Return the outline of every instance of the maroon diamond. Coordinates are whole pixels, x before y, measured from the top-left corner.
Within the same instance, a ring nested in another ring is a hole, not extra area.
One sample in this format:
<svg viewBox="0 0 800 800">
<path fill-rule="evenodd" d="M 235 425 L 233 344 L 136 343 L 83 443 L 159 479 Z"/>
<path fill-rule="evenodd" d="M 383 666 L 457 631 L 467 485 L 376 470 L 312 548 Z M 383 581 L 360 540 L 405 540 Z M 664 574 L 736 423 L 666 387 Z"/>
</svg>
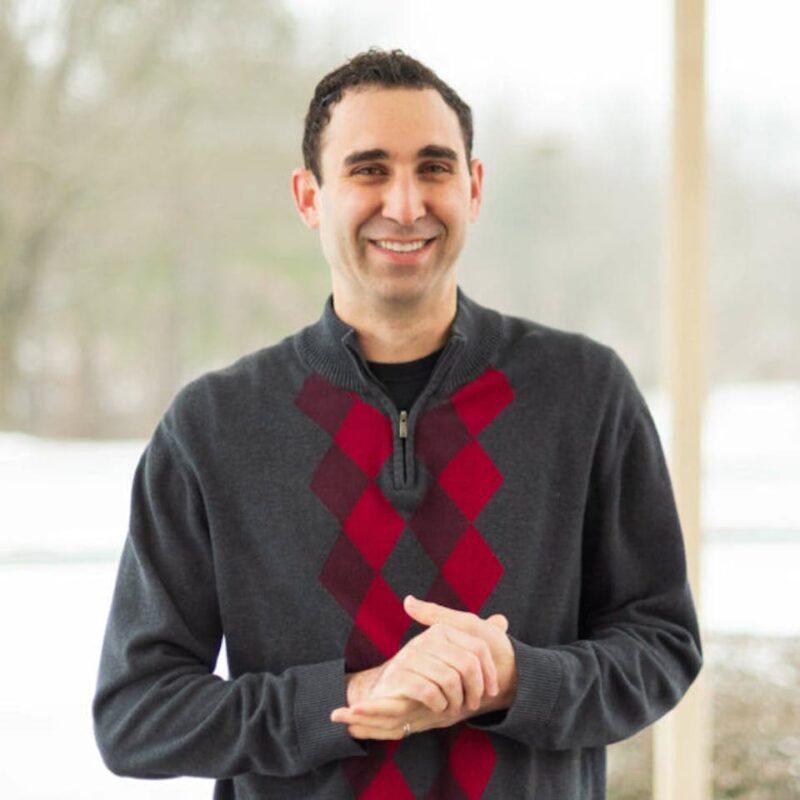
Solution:
<svg viewBox="0 0 800 800">
<path fill-rule="evenodd" d="M 374 576 L 374 572 L 349 539 L 340 535 L 337 539 L 324 565 L 320 575 L 320 581 L 347 612 L 354 617 L 369 588 Z"/>
<path fill-rule="evenodd" d="M 455 454 L 471 441 L 469 433 L 456 413 L 452 404 L 448 402 L 435 407 L 419 419 L 415 433 L 415 445 L 419 456 L 434 476 L 438 475 Z"/>
<path fill-rule="evenodd" d="M 334 436 L 356 398 L 355 394 L 335 387 L 316 373 L 312 373 L 306 380 L 295 402 L 296 406 L 311 418 L 325 431 Z"/>
<path fill-rule="evenodd" d="M 362 472 L 336 445 L 332 444 L 316 471 L 310 486 L 340 523 L 344 523 L 369 482 Z"/>
<path fill-rule="evenodd" d="M 452 499 L 435 481 L 410 520 L 409 524 L 419 542 L 437 566 L 441 569 L 455 545 L 470 523 Z"/>
</svg>

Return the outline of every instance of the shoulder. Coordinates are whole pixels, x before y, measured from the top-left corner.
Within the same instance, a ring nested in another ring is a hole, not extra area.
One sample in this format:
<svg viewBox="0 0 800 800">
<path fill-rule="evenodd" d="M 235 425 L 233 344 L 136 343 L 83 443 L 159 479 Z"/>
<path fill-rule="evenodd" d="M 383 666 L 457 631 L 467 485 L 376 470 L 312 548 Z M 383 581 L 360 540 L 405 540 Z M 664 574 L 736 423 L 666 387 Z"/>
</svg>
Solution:
<svg viewBox="0 0 800 800">
<path fill-rule="evenodd" d="M 503 334 L 502 346 L 498 355 L 498 366 L 511 371 L 522 381 L 543 383 L 555 389 L 590 391 L 604 395 L 637 391 L 635 381 L 628 367 L 614 348 L 586 334 L 557 328 L 524 317 L 501 314 Z"/>
<path fill-rule="evenodd" d="M 224 436 L 232 423 L 241 428 L 257 424 L 258 418 L 266 412 L 265 406 L 293 381 L 293 373 L 297 368 L 291 336 L 277 343 L 244 355 L 226 366 L 205 372 L 187 383 L 178 391 L 164 413 L 161 422 L 173 437 L 180 440 L 205 439 Z"/>
</svg>

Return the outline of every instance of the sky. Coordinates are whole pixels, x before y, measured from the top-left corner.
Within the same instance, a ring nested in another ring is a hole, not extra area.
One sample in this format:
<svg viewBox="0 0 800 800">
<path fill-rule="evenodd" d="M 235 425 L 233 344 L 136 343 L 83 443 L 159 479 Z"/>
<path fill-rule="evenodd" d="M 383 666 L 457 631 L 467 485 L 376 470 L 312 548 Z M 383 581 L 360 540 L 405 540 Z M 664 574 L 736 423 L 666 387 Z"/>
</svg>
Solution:
<svg viewBox="0 0 800 800">
<path fill-rule="evenodd" d="M 506 99 L 521 125 L 539 135 L 591 130 L 608 111 L 634 115 L 645 133 L 661 139 L 668 137 L 671 96 L 672 3 L 668 0 L 562 0 L 558 2 L 495 0 L 490 4 L 468 0 L 410 0 L 402 3 L 379 4 L 369 0 L 292 0 L 289 6 L 306 34 L 303 38 L 310 49 L 325 41 L 340 61 L 372 45 L 401 48 L 428 64 L 459 91 L 476 111 L 476 142 L 480 145 L 481 127 L 494 108 Z M 711 0 L 707 3 L 706 52 L 709 131 L 734 124 L 753 135 L 760 149 L 771 125 L 780 119 L 800 133 L 800 50 L 795 43 L 800 26 L 800 3 L 795 0 Z M 800 146 L 791 153 L 772 154 L 781 161 L 775 168 L 790 171 L 800 183 Z M 335 66 L 335 62 L 322 65 L 322 70 Z"/>
</svg>

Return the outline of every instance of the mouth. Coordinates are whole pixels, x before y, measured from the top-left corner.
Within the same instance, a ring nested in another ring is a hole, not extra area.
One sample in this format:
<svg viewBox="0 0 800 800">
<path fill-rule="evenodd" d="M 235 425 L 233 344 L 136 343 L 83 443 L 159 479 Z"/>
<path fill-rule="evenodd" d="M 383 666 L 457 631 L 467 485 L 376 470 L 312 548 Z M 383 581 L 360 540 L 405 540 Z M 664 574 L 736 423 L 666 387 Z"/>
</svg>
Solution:
<svg viewBox="0 0 800 800">
<path fill-rule="evenodd" d="M 435 237 L 430 239 L 420 239 L 404 241 L 389 239 L 376 240 L 368 239 L 369 246 L 394 263 L 413 263 L 421 259 L 431 248 L 437 237 Z"/>
</svg>

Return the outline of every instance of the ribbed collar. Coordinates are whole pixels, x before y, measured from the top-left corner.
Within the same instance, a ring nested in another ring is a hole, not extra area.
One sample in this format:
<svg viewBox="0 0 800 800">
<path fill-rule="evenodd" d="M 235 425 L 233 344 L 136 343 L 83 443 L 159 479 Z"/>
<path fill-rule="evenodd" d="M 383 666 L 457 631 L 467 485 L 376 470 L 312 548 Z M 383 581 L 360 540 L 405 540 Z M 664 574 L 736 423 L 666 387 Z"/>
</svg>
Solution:
<svg viewBox="0 0 800 800">
<path fill-rule="evenodd" d="M 502 318 L 498 312 L 484 307 L 472 300 L 458 286 L 457 291 L 457 309 L 445 350 L 440 359 L 442 363 L 441 391 L 450 392 L 477 376 L 489 365 L 495 354 L 502 336 Z M 317 322 L 302 329 L 295 337 L 298 354 L 312 369 L 340 387 L 354 391 L 361 391 L 371 380 L 370 373 L 358 343 L 355 329 L 340 319 L 334 312 L 332 293 L 327 299 L 321 316 Z"/>
</svg>

